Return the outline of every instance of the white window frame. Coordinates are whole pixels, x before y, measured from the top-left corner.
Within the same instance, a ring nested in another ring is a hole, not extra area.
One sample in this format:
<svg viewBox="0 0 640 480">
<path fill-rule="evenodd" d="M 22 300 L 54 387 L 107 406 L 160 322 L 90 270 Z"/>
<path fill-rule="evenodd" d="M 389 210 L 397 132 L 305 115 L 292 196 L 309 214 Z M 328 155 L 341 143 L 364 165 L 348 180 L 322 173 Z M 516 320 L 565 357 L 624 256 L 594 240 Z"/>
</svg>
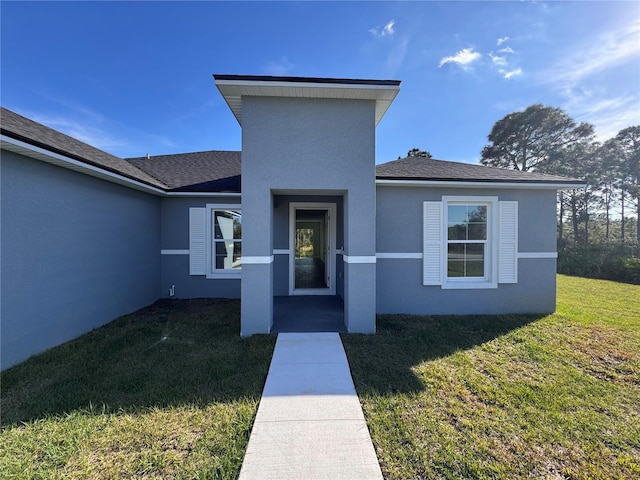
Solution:
<svg viewBox="0 0 640 480">
<path fill-rule="evenodd" d="M 235 279 L 240 278 L 241 274 L 242 268 L 234 270 L 230 269 L 216 269 L 214 261 L 213 248 L 215 241 L 213 231 L 213 211 L 219 211 L 232 210 L 242 213 L 241 204 L 206 204 L 205 211 L 206 238 L 205 261 L 205 273 L 207 279 Z"/>
<path fill-rule="evenodd" d="M 441 285 L 443 289 L 485 289 L 498 287 L 498 222 L 498 196 L 442 196 L 442 216 Z M 448 265 L 448 209 L 449 205 L 464 205 L 487 206 L 487 233 L 485 253 L 485 277 L 447 277 Z"/>
</svg>

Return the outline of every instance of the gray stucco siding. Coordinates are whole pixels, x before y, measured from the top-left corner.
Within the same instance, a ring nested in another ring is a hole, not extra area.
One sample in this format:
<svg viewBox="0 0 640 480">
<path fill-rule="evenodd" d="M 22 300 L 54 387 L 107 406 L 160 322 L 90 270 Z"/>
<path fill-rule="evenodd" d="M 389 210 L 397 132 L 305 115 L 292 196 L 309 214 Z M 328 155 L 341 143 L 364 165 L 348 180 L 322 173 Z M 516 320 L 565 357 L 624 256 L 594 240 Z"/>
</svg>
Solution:
<svg viewBox="0 0 640 480">
<path fill-rule="evenodd" d="M 518 258 L 518 284 L 498 284 L 498 288 L 480 289 L 444 289 L 440 286 L 423 286 L 423 260 L 419 258 L 377 258 L 376 304 L 378 313 L 447 314 L 548 313 L 555 310 L 556 258 Z M 421 187 L 377 187 L 377 230 L 376 235 L 377 253 L 423 253 L 423 201 L 441 201 L 443 196 L 497 196 L 499 201 L 518 201 L 518 252 L 552 253 L 556 252 L 555 227 L 556 194 L 554 190 L 512 189 L 468 189 Z"/>
<path fill-rule="evenodd" d="M 439 286 L 422 286 L 422 259 L 377 259 L 377 283 L 376 288 L 377 314 L 456 315 L 523 313 L 552 313 L 556 306 L 556 259 L 519 259 L 518 264 L 518 284 L 501 284 L 495 289 L 477 289 L 451 290 L 443 289 Z"/>
<path fill-rule="evenodd" d="M 170 287 L 175 286 L 175 298 L 240 298 L 241 292 L 241 282 L 240 277 L 231 279 L 209 279 L 202 275 L 189 275 L 189 254 L 162 254 L 161 259 L 160 288 L 161 297 L 165 298 L 169 297 Z M 181 197 L 166 197 L 161 199 L 161 240 L 161 250 L 189 250 L 189 209 L 193 207 L 205 207 L 209 204 L 222 205 L 235 205 L 240 208 L 240 198 L 236 196 L 201 196 Z"/>
<path fill-rule="evenodd" d="M 244 97 L 243 102 L 243 196 L 252 191 L 246 188 L 245 182 L 249 181 L 252 186 L 270 190 L 285 189 L 325 189 L 344 190 L 355 187 L 358 182 L 373 187 L 375 179 L 375 136 L 374 123 L 375 103 L 370 101 L 288 98 Z M 362 181 L 354 182 L 354 176 Z M 258 185 L 254 185 L 254 180 L 259 180 Z"/>
<path fill-rule="evenodd" d="M 489 189 L 471 188 L 463 189 L 422 187 L 378 187 L 376 199 L 376 252 L 411 253 L 421 253 L 423 249 L 423 201 L 441 201 L 443 196 L 497 196 L 500 201 L 518 201 L 518 248 L 520 252 L 556 252 L 556 190 L 510 189 Z"/>
<path fill-rule="evenodd" d="M 201 196 L 187 197 L 182 196 L 178 197 L 165 197 L 161 199 L 161 224 L 160 228 L 161 236 L 161 249 L 173 249 L 180 250 L 189 248 L 189 208 L 194 207 L 204 207 L 208 204 L 229 205 L 236 205 L 239 209 L 241 204 L 240 198 L 236 196 L 217 196 L 205 197 Z"/>
<path fill-rule="evenodd" d="M 240 298 L 241 290 L 241 278 L 233 279 L 207 279 L 205 276 L 189 274 L 189 255 L 162 255 L 161 260 L 160 289 L 161 298 L 170 298 L 170 289 L 174 285 L 174 298 Z"/>
<path fill-rule="evenodd" d="M 154 302 L 159 296 L 160 258 L 160 200 L 156 197 L 3 150 L 1 159 L 2 239 L 1 264 L 2 300 L 1 305 L 2 331 L 1 362 L 4 369 L 35 354 L 69 340 L 125 314 Z"/>
<path fill-rule="evenodd" d="M 276 199 L 277 195 L 325 195 L 342 196 L 344 217 L 342 238 L 345 254 L 357 256 L 375 255 L 375 102 L 367 100 L 348 100 L 272 97 L 242 97 L 242 129 L 243 255 L 265 259 L 271 256 L 274 248 L 282 248 L 282 223 L 288 223 L 285 217 L 273 209 L 279 208 Z M 282 261 L 279 257 L 268 269 L 260 265 L 254 265 L 249 279 L 243 273 L 242 300 L 242 334 L 266 332 L 263 328 L 271 323 L 271 303 L 258 304 L 265 290 L 281 294 Z M 375 289 L 364 295 L 345 296 L 345 315 L 348 320 L 350 313 L 375 311 Z M 368 321 L 374 326 L 375 317 L 372 313 Z M 266 324 L 263 317 L 266 313 L 269 317 Z M 346 274 L 343 279 L 346 286 Z"/>
</svg>

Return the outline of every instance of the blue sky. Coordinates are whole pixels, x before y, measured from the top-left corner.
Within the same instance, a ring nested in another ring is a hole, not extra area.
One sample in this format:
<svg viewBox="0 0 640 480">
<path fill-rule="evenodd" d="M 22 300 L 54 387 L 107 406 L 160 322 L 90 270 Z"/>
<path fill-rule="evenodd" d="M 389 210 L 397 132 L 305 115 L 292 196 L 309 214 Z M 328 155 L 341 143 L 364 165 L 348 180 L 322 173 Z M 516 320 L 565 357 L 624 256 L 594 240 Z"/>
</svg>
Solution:
<svg viewBox="0 0 640 480">
<path fill-rule="evenodd" d="M 390 79 L 402 80 L 401 91 L 377 129 L 376 162 L 391 161 L 414 147 L 430 150 L 435 158 L 476 163 L 493 124 L 508 113 L 538 102 L 563 109 L 576 120 L 594 123 L 599 139 L 609 138 L 627 126 L 640 124 L 640 2 L 116 2 L 1 2 L 1 105 L 119 156 L 126 157 L 218 149 L 240 150 L 240 128 L 213 83 L 212 73 Z"/>
</svg>

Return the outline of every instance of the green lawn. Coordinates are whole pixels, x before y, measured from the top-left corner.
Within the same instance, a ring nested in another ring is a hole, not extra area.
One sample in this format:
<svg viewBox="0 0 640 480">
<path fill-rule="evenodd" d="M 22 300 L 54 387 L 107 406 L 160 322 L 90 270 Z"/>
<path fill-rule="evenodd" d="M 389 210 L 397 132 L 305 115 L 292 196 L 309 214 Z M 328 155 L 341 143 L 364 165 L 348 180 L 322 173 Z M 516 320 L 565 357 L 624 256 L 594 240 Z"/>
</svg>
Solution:
<svg viewBox="0 0 640 480">
<path fill-rule="evenodd" d="M 239 302 L 219 300 L 162 301 L 36 357 L 2 373 L 0 453 L 0 477 L 5 478 L 231 478 L 238 475 L 273 351 L 275 336 L 257 336 L 243 340 L 239 338 Z"/>
<path fill-rule="evenodd" d="M 558 276 L 558 313 L 549 316 L 451 317 L 381 316 L 376 336 L 344 335 L 343 341 L 382 469 L 387 479 L 489 478 L 604 479 L 640 478 L 640 286 Z M 275 335 L 239 339 L 239 302 L 219 300 L 162 301 L 1 373 L 0 477 L 9 478 L 237 478 L 274 346 Z"/>
<path fill-rule="evenodd" d="M 558 313 L 549 316 L 445 317 L 380 316 L 377 336 L 344 335 L 343 339 L 357 389 L 383 472 L 387 479 L 493 478 L 580 479 L 621 479 L 640 478 L 640 287 L 605 281 L 558 276 Z"/>
</svg>

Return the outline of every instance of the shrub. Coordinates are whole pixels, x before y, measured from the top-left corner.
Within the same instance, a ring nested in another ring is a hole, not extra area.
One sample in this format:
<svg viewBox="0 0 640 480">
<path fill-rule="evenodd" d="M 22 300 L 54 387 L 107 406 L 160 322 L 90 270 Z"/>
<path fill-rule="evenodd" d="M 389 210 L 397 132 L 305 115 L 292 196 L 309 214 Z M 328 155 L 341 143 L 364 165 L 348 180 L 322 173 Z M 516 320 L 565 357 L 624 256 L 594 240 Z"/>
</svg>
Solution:
<svg viewBox="0 0 640 480">
<path fill-rule="evenodd" d="M 604 279 L 636 284 L 640 284 L 640 244 L 611 243 L 605 244 L 579 244 L 571 242 L 558 242 L 558 273 L 583 277 Z"/>
</svg>

